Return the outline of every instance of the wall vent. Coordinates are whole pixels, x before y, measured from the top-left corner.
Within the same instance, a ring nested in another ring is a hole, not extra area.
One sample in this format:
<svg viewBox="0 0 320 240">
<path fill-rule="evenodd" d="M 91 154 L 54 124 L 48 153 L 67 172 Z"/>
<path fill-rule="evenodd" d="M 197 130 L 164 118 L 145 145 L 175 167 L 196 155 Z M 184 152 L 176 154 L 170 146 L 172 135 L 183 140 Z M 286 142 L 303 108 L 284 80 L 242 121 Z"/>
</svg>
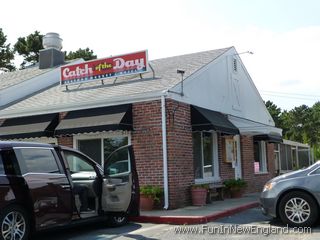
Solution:
<svg viewBox="0 0 320 240">
<path fill-rule="evenodd" d="M 232 64 L 233 68 L 233 71 L 236 72 L 238 71 L 238 62 L 236 58 L 233 58 Z"/>
</svg>

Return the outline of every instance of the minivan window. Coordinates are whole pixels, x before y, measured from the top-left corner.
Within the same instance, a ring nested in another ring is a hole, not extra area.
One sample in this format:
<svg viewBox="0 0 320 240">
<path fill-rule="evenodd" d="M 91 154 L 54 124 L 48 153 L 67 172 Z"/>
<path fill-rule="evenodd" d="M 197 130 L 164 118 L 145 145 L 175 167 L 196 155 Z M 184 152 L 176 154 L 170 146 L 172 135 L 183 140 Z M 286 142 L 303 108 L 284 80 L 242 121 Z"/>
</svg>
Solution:
<svg viewBox="0 0 320 240">
<path fill-rule="evenodd" d="M 93 172 L 95 171 L 93 166 L 88 163 L 84 158 L 85 157 L 81 156 L 80 155 L 73 152 L 68 151 L 64 151 L 64 155 L 67 160 L 70 170 L 72 173 L 77 172 L 81 172 L 86 171 Z"/>
<path fill-rule="evenodd" d="M 20 166 L 21 174 L 30 173 L 60 173 L 56 160 L 53 153 L 51 149 L 31 148 L 17 148 L 19 149 L 14 149 L 16 155 Z"/>
</svg>

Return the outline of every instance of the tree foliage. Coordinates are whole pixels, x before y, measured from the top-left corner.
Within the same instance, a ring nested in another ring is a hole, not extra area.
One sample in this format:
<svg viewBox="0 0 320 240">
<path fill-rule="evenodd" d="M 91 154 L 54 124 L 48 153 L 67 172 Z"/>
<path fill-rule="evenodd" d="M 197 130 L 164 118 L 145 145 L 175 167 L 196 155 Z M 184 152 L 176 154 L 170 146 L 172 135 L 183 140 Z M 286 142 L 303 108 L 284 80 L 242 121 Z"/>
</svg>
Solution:
<svg viewBox="0 0 320 240">
<path fill-rule="evenodd" d="M 14 64 L 11 62 L 14 58 L 14 53 L 9 44 L 6 43 L 7 39 L 7 37 L 3 32 L 2 28 L 0 28 L 0 69 L 2 68 L 7 69 L 10 71 L 14 70 L 15 68 Z"/>
<path fill-rule="evenodd" d="M 96 59 L 97 57 L 98 56 L 94 54 L 93 50 L 88 49 L 90 48 L 83 49 L 79 48 L 76 52 L 71 51 L 67 54 L 66 55 L 66 60 L 70 60 L 80 58 L 82 58 L 87 61 L 90 60 Z"/>
<path fill-rule="evenodd" d="M 43 50 L 42 40 L 44 35 L 40 34 L 40 31 L 36 31 L 25 37 L 19 37 L 17 42 L 15 43 L 14 48 L 14 50 L 19 53 L 18 54 L 23 56 L 24 58 L 23 62 L 21 64 L 21 68 L 25 68 L 26 66 L 35 64 L 35 63 L 39 62 L 39 52 L 42 48 Z"/>
<path fill-rule="evenodd" d="M 282 119 L 280 118 L 281 114 L 281 108 L 277 107 L 274 103 L 268 100 L 265 104 L 268 110 L 274 121 L 276 126 L 280 126 L 282 124 L 281 121 Z"/>
<path fill-rule="evenodd" d="M 299 142 L 306 143 L 313 147 L 316 158 L 320 158 L 320 102 L 316 102 L 311 108 L 306 105 L 302 105 L 295 108 L 289 111 L 283 111 L 270 101 L 266 101 L 266 106 L 270 114 L 273 118 L 275 122 L 275 126 L 283 129 L 283 137 L 286 139 Z"/>
</svg>

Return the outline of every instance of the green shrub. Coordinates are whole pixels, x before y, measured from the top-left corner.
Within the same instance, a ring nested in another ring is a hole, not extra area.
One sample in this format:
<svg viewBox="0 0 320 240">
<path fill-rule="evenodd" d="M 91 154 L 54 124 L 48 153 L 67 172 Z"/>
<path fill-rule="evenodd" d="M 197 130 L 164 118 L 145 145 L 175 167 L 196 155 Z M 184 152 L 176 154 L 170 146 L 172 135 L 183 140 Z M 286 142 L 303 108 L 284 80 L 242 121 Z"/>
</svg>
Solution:
<svg viewBox="0 0 320 240">
<path fill-rule="evenodd" d="M 224 185 L 225 185 L 227 189 L 237 188 L 241 189 L 239 188 L 245 188 L 247 186 L 247 182 L 242 179 L 229 179 L 224 181 Z"/>
<path fill-rule="evenodd" d="M 140 194 L 148 197 L 152 197 L 153 198 L 155 202 L 159 202 L 161 197 L 163 194 L 163 189 L 161 187 L 157 186 L 150 185 L 140 186 Z"/>
</svg>

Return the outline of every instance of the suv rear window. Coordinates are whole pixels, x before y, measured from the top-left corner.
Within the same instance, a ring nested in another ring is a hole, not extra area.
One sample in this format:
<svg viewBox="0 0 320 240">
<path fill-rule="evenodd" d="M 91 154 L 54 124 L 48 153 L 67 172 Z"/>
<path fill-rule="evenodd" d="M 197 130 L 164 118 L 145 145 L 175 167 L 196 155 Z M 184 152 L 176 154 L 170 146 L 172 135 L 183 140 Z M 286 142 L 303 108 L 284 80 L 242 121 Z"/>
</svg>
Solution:
<svg viewBox="0 0 320 240">
<path fill-rule="evenodd" d="M 21 172 L 21 174 L 30 173 L 60 173 L 55 157 L 51 149 L 31 148 L 18 148 L 13 150 L 15 151 L 18 160 Z"/>
</svg>

